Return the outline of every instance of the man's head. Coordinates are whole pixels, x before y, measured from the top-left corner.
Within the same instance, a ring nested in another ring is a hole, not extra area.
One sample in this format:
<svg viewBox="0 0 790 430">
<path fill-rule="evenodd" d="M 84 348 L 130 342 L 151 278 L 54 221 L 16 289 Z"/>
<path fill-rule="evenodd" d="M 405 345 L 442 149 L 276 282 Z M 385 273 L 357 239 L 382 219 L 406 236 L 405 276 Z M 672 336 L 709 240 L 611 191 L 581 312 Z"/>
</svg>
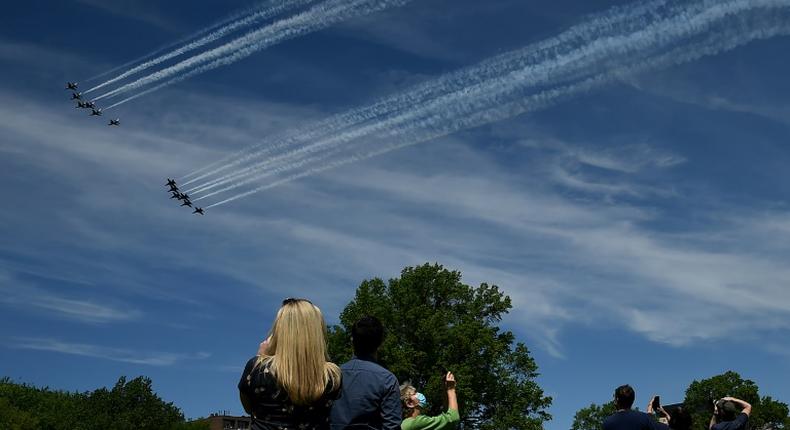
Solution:
<svg viewBox="0 0 790 430">
<path fill-rule="evenodd" d="M 727 400 L 721 399 L 716 402 L 716 415 L 720 421 L 732 421 L 737 417 L 739 410 L 737 406 L 734 402 Z"/>
<path fill-rule="evenodd" d="M 635 398 L 635 392 L 633 388 L 629 385 L 623 385 L 618 387 L 617 387 L 614 393 L 614 398 L 615 404 L 618 410 L 623 409 L 630 409 L 634 402 Z"/>
<path fill-rule="evenodd" d="M 357 321 L 352 327 L 351 334 L 353 347 L 355 355 L 371 355 L 375 353 L 382 343 L 384 338 L 384 329 L 382 324 L 376 317 L 370 316 L 365 316 Z"/>
</svg>

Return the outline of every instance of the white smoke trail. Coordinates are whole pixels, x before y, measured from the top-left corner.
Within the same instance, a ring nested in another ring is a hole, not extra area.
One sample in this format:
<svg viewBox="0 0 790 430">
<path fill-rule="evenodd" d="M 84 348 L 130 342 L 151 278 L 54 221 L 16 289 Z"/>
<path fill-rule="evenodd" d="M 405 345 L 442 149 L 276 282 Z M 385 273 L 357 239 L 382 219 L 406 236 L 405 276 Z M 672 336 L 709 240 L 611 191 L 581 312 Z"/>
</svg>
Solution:
<svg viewBox="0 0 790 430">
<path fill-rule="evenodd" d="M 113 78 L 91 88 L 85 91 L 86 94 L 107 86 L 150 68 L 161 63 L 204 46 L 222 38 L 236 30 L 250 26 L 278 15 L 282 13 L 310 3 L 316 0 L 291 0 L 255 12 L 250 15 L 230 23 L 198 39 L 170 52 L 145 62 Z M 96 98 L 95 100 L 103 99 L 105 94 Z"/>
<path fill-rule="evenodd" d="M 275 22 L 213 49 L 201 53 L 97 97 L 96 100 L 114 96 L 175 76 L 194 67 L 198 67 L 185 75 L 178 76 L 155 87 L 158 89 L 187 78 L 245 58 L 256 52 L 286 40 L 316 31 L 353 17 L 362 16 L 392 7 L 404 5 L 412 0 L 329 0 L 296 15 Z M 139 97 L 142 93 L 129 98 L 123 102 Z M 118 106 L 121 102 L 112 105 Z"/>
<path fill-rule="evenodd" d="M 382 116 L 399 112 L 436 97 L 444 93 L 471 85 L 511 69 L 521 67 L 528 62 L 534 62 L 553 54 L 565 46 L 574 43 L 585 43 L 612 31 L 638 27 L 645 19 L 644 15 L 655 14 L 666 4 L 667 0 L 656 0 L 615 8 L 604 14 L 593 15 L 585 22 L 570 28 L 556 37 L 513 51 L 494 57 L 481 64 L 456 71 L 419 85 L 404 93 L 385 98 L 369 106 L 359 108 L 334 116 L 274 141 L 264 141 L 224 158 L 233 160 L 226 164 L 193 178 L 188 184 L 291 146 L 312 140 Z M 195 187 L 191 191 L 201 187 L 225 181 L 237 173 L 234 172 Z M 206 166 L 199 171 L 206 171 Z"/>
<path fill-rule="evenodd" d="M 236 180 L 234 184 L 221 190 L 225 191 L 248 183 L 253 180 L 237 181 L 244 177 L 256 176 L 259 170 L 321 150 L 330 145 L 338 145 L 363 137 L 369 138 L 376 133 L 386 132 L 397 135 L 400 127 L 414 127 L 418 122 L 410 125 L 409 121 L 417 121 L 420 117 L 441 111 L 447 118 L 467 114 L 481 106 L 507 102 L 506 98 L 517 91 L 522 91 L 538 83 L 547 84 L 552 76 L 561 76 L 573 70 L 585 70 L 605 61 L 616 61 L 619 56 L 628 59 L 627 55 L 656 49 L 699 33 L 718 20 L 755 7 L 775 7 L 788 4 L 787 0 L 750 1 L 740 0 L 726 3 L 708 1 L 674 10 L 672 16 L 650 23 L 640 23 L 639 30 L 626 35 L 604 37 L 538 64 L 532 64 L 438 97 L 420 107 L 415 107 L 401 115 L 350 130 L 288 153 L 242 169 L 226 176 L 230 177 L 198 188 L 201 192 Z M 487 75 L 497 75 L 484 66 Z"/>
<path fill-rule="evenodd" d="M 278 3 L 282 6 L 290 0 L 269 0 L 258 5 L 233 14 L 216 23 L 185 37 L 161 47 L 150 53 L 98 74 L 82 81 L 89 82 L 117 72 L 147 59 L 196 39 L 204 35 L 220 30 L 227 34 L 234 30 L 268 18 L 262 16 L 257 20 L 251 21 L 247 24 L 238 25 L 230 30 L 221 28 L 230 25 L 236 25 L 235 21 L 239 21 L 251 15 L 263 12 L 267 9 L 276 7 Z M 86 91 L 86 93 L 99 88 L 99 85 Z M 141 71 L 151 66 L 149 66 L 131 73 L 125 76 Z M 310 3 L 307 1 L 297 1 L 295 3 Z M 200 46 L 180 52 L 185 53 Z M 166 58 L 151 65 L 152 66 L 166 60 Z M 295 7 L 295 5 L 288 4 L 289 7 Z M 176 54 L 168 58 L 173 58 Z"/>
<path fill-rule="evenodd" d="M 620 77 L 656 68 L 669 66 L 695 60 L 703 56 L 711 55 L 731 49 L 757 39 L 762 39 L 790 33 L 790 25 L 785 17 L 780 17 L 777 24 L 767 26 L 764 20 L 756 25 L 747 33 L 727 31 L 711 35 L 705 42 L 682 46 L 672 50 L 668 53 L 611 69 L 577 83 L 549 90 L 509 103 L 491 103 L 473 106 L 477 111 L 468 111 L 463 115 L 455 114 L 449 118 L 442 111 L 421 122 L 420 127 L 412 127 L 408 130 L 402 129 L 394 136 L 398 143 L 388 145 L 363 155 L 354 155 L 341 160 L 294 174 L 285 178 L 218 202 L 208 207 L 212 207 L 309 175 L 352 162 L 451 133 L 464 128 L 472 127 L 531 111 L 542 109 L 581 92 L 590 90 L 611 82 Z M 315 160 L 306 159 L 291 165 L 279 166 L 274 172 L 266 172 L 243 182 L 248 183 L 284 170 L 295 169 Z M 774 2 L 770 5 L 764 2 L 768 7 L 779 6 L 780 2 Z M 229 190 L 239 185 L 235 185 L 212 194 Z M 790 5 L 788 2 L 781 2 L 785 6 Z M 706 27 L 696 27 L 702 31 Z M 427 128 L 430 124 L 434 129 Z M 339 153 L 343 148 L 337 148 Z"/>
</svg>

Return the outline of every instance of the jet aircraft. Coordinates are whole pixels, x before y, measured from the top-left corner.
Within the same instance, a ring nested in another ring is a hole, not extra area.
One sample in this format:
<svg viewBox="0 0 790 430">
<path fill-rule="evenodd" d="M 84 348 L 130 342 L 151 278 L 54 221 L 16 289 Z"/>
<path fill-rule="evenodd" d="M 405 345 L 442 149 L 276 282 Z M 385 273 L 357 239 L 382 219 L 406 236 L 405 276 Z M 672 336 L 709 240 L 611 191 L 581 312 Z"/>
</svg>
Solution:
<svg viewBox="0 0 790 430">
<path fill-rule="evenodd" d="M 81 100 L 81 93 L 79 92 L 73 92 L 72 95 L 71 99 L 74 100 Z"/>
<path fill-rule="evenodd" d="M 179 193 L 176 191 L 171 191 L 172 195 L 170 198 L 172 199 L 176 198 L 175 199 L 181 200 L 181 198 L 180 193 Z"/>
<path fill-rule="evenodd" d="M 192 207 L 192 203 L 191 202 L 189 199 L 184 199 L 183 203 L 179 206 L 187 206 Z"/>
<path fill-rule="evenodd" d="M 96 108 L 96 105 L 94 101 L 85 101 L 84 104 L 85 108 L 89 108 L 93 109 Z"/>
<path fill-rule="evenodd" d="M 176 183 L 174 179 L 168 178 L 167 181 L 167 186 L 175 187 L 176 185 Z"/>
<path fill-rule="evenodd" d="M 67 82 L 67 85 L 65 89 L 72 90 L 76 90 L 78 86 L 79 85 L 75 82 Z"/>
<path fill-rule="evenodd" d="M 181 193 L 182 200 L 183 199 L 189 201 L 189 196 L 187 194 L 183 193 Z"/>
<path fill-rule="evenodd" d="M 89 115 L 94 116 L 101 116 L 102 114 L 102 110 L 99 108 L 93 108 L 91 114 Z"/>
<path fill-rule="evenodd" d="M 204 215 L 204 212 L 202 208 L 196 207 L 194 211 L 193 210 L 193 214 L 197 214 Z"/>
<path fill-rule="evenodd" d="M 120 119 L 118 118 L 114 119 L 111 119 L 109 123 L 108 122 L 108 126 L 119 126 L 120 124 Z"/>
<path fill-rule="evenodd" d="M 83 102 L 78 100 L 76 105 L 75 108 L 86 108 L 88 107 L 87 102 Z"/>
</svg>

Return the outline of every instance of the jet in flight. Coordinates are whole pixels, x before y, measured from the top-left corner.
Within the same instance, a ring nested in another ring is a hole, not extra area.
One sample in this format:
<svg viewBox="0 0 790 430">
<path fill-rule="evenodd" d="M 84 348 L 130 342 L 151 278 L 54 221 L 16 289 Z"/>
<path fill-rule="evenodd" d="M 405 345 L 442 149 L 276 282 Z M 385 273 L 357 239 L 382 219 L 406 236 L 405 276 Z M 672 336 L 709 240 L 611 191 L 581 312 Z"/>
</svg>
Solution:
<svg viewBox="0 0 790 430">
<path fill-rule="evenodd" d="M 183 203 L 179 206 L 187 206 L 192 207 L 192 203 L 191 202 L 189 199 L 184 199 Z"/>
<path fill-rule="evenodd" d="M 76 90 L 78 86 L 79 85 L 75 82 L 67 82 L 67 85 L 65 89 L 72 90 Z"/>
<path fill-rule="evenodd" d="M 96 107 L 96 105 L 94 101 L 85 101 L 84 104 L 85 108 L 95 109 Z"/>
<path fill-rule="evenodd" d="M 91 114 L 89 115 L 94 116 L 101 116 L 102 114 L 102 110 L 99 108 L 93 108 Z"/>
<path fill-rule="evenodd" d="M 181 198 L 187 201 L 189 201 L 189 196 L 187 194 L 183 193 L 181 193 Z"/>
<path fill-rule="evenodd" d="M 176 184 L 175 180 L 174 180 L 170 178 L 167 179 L 167 183 L 166 185 L 171 187 L 175 187 L 176 185 Z"/>
<path fill-rule="evenodd" d="M 72 95 L 71 99 L 74 100 L 81 100 L 81 93 L 79 92 L 73 92 Z"/>
<path fill-rule="evenodd" d="M 118 118 L 114 119 L 111 119 L 109 123 L 107 124 L 110 126 L 119 126 L 120 124 L 120 119 Z"/>
<path fill-rule="evenodd" d="M 170 198 L 172 199 L 176 198 L 175 199 L 181 200 L 181 198 L 180 193 L 179 193 L 176 191 L 171 191 L 172 195 Z"/>
<path fill-rule="evenodd" d="M 88 108 L 88 106 L 87 102 L 83 102 L 78 100 L 76 105 L 75 108 Z"/>
<path fill-rule="evenodd" d="M 197 207 L 193 212 L 193 214 L 197 214 L 204 215 L 204 212 L 202 208 Z"/>
</svg>

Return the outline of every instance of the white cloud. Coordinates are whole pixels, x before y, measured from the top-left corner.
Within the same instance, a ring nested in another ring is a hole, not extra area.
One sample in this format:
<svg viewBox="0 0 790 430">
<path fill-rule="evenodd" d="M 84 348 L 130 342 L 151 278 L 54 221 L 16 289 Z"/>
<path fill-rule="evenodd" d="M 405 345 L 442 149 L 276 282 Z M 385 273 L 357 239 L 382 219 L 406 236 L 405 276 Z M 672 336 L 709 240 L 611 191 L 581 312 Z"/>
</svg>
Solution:
<svg viewBox="0 0 790 430">
<path fill-rule="evenodd" d="M 179 353 L 135 350 L 80 343 L 72 343 L 49 338 L 18 338 L 11 346 L 16 348 L 56 352 L 66 354 L 83 356 L 135 364 L 158 366 L 171 366 L 187 360 L 200 360 L 208 358 L 212 355 L 206 352 L 188 353 Z"/>
</svg>

